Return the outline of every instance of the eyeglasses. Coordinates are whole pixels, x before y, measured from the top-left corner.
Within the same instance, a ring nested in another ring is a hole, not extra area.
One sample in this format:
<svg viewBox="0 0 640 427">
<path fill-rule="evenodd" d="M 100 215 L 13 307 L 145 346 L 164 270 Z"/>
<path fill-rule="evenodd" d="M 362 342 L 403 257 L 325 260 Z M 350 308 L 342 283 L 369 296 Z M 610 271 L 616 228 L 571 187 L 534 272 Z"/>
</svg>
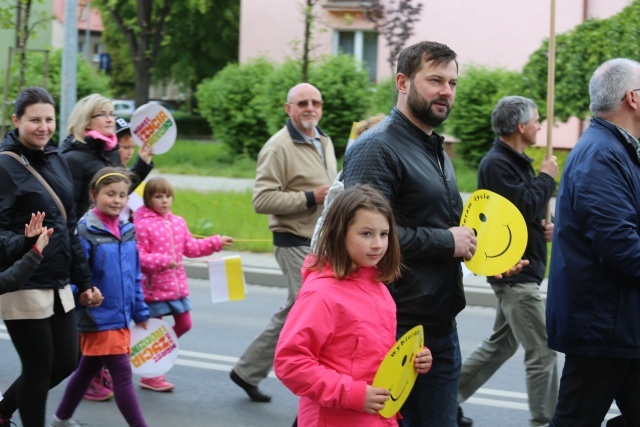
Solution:
<svg viewBox="0 0 640 427">
<path fill-rule="evenodd" d="M 118 116 L 116 114 L 112 112 L 108 113 L 105 112 L 101 112 L 91 116 L 92 120 L 94 118 L 106 118 L 108 117 L 114 119 Z"/>
<path fill-rule="evenodd" d="M 293 102 L 288 102 L 286 103 L 296 105 L 300 108 L 307 108 L 307 105 L 308 106 L 310 102 L 311 104 L 314 108 L 320 108 L 323 106 L 323 102 L 318 100 L 301 100 L 303 101 Z"/>
<path fill-rule="evenodd" d="M 626 91 L 625 94 L 622 98 L 621 101 L 625 101 L 624 100 L 626 97 L 626 93 L 627 95 Z M 640 88 L 636 89 L 632 89 L 633 92 L 638 91 L 640 90 Z"/>
</svg>

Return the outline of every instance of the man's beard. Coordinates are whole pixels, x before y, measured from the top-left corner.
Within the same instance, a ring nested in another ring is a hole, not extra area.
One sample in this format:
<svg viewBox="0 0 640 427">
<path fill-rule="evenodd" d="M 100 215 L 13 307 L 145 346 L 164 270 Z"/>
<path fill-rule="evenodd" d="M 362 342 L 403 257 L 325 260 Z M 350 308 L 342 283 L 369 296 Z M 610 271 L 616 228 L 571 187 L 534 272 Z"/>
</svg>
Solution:
<svg viewBox="0 0 640 427">
<path fill-rule="evenodd" d="M 315 129 L 318 125 L 319 121 L 317 120 L 301 120 L 301 122 L 302 126 L 306 129 Z"/>
<path fill-rule="evenodd" d="M 425 125 L 434 128 L 443 123 L 447 118 L 451 110 L 450 101 L 444 98 L 436 98 L 430 101 L 425 99 L 417 92 L 413 85 L 410 85 L 407 103 L 409 109 L 414 117 Z M 437 102 L 442 103 L 447 105 L 446 112 L 438 114 L 433 111 L 432 106 Z"/>
</svg>

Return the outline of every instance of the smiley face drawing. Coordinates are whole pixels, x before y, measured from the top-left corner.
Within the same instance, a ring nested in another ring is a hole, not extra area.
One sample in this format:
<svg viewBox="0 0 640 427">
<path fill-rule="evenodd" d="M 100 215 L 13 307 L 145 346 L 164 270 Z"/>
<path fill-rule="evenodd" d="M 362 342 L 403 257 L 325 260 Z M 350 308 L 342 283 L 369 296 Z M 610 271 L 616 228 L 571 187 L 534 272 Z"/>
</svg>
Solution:
<svg viewBox="0 0 640 427">
<path fill-rule="evenodd" d="M 391 418 L 398 412 L 407 398 L 414 384 L 418 374 L 414 366 L 415 359 L 418 353 L 422 350 L 424 341 L 424 333 L 422 325 L 418 325 L 410 330 L 399 339 L 389 351 L 381 363 L 372 383 L 373 386 L 386 389 L 390 391 L 390 398 L 385 404 L 384 408 L 378 413 L 386 418 Z"/>
<path fill-rule="evenodd" d="M 479 275 L 490 276 L 503 273 L 515 265 L 521 258 L 524 253 L 528 240 L 527 227 L 523 217 L 519 210 L 507 199 L 492 191 L 481 189 L 471 195 L 463 211 L 460 225 L 470 227 L 474 232 L 477 239 L 477 246 L 475 254 L 471 260 L 465 262 L 466 266 L 474 273 Z"/>
</svg>

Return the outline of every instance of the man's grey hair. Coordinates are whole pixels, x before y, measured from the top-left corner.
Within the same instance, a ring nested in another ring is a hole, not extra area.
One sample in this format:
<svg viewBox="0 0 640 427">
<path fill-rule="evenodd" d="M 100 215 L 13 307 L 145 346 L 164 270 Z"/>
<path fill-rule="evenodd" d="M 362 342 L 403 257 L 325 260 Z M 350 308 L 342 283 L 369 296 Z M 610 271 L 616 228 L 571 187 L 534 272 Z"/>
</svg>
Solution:
<svg viewBox="0 0 640 427">
<path fill-rule="evenodd" d="M 615 58 L 607 61 L 600 65 L 594 72 L 589 83 L 590 106 L 589 107 L 592 114 L 596 117 L 604 113 L 615 111 L 621 105 L 621 101 L 624 97 L 626 92 L 633 89 L 640 89 L 640 63 L 631 59 L 623 58 Z"/>
<path fill-rule="evenodd" d="M 534 118 L 534 110 L 538 110 L 534 101 L 528 98 L 520 96 L 506 96 L 499 100 L 491 115 L 491 122 L 494 132 L 499 136 L 506 136 L 516 132 L 518 124 L 526 124 Z"/>
</svg>

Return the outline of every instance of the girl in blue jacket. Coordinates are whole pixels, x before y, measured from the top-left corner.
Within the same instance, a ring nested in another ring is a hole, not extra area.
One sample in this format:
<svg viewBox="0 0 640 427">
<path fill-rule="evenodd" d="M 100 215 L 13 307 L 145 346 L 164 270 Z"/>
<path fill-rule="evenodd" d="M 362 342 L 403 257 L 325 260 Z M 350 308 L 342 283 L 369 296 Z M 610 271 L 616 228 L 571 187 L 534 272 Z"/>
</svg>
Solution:
<svg viewBox="0 0 640 427">
<path fill-rule="evenodd" d="M 129 426 L 143 427 L 147 425 L 134 392 L 131 367 L 129 359 L 130 350 L 130 334 L 129 325 L 132 320 L 145 326 L 149 316 L 149 310 L 144 302 L 140 284 L 141 274 L 133 224 L 119 219 L 120 213 L 126 205 L 130 180 L 125 170 L 108 167 L 97 172 L 90 185 L 90 194 L 95 206 L 79 221 L 78 230 L 85 253 L 91 266 L 94 284 L 103 288 L 104 302 L 98 307 L 90 306 L 79 310 L 78 319 L 82 356 L 78 368 L 68 382 L 63 398 L 57 409 L 52 427 L 76 425 L 70 419 L 94 377 L 104 366 L 111 372 L 116 403 Z"/>
</svg>

